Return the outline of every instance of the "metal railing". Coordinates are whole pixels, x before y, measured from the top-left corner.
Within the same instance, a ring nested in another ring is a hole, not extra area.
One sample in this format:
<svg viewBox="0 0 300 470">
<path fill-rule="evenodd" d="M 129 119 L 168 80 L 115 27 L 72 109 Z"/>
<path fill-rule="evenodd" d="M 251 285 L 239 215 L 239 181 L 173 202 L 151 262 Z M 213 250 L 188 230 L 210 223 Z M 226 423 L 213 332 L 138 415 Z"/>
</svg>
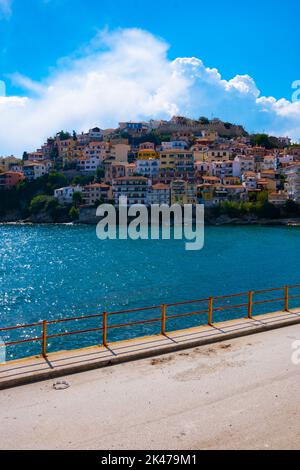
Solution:
<svg viewBox="0 0 300 470">
<path fill-rule="evenodd" d="M 242 318 L 247 317 L 252 320 L 254 313 L 254 306 L 270 303 L 281 302 L 284 311 L 288 312 L 290 300 L 300 298 L 300 294 L 291 295 L 291 290 L 298 288 L 300 289 L 300 284 L 291 286 L 287 286 L 276 288 L 245 292 L 236 294 L 219 296 L 212 296 L 200 299 L 154 306 L 109 312 L 105 311 L 99 314 L 88 315 L 54 320 L 45 320 L 34 323 L 3 328 L 0 328 L 0 333 L 4 332 L 8 333 L 12 331 L 25 330 L 29 328 L 40 328 L 40 334 L 41 335 L 4 343 L 6 347 L 35 342 L 41 342 L 42 348 L 41 352 L 42 356 L 47 357 L 47 342 L 52 339 L 95 332 L 102 332 L 102 345 L 108 348 L 108 334 L 110 330 L 126 328 L 136 326 L 156 323 L 160 324 L 160 331 L 161 335 L 165 335 L 169 332 L 176 330 L 168 330 L 167 326 L 169 320 L 176 319 L 198 315 L 207 315 L 207 325 L 214 327 L 214 314 L 228 310 L 245 309 L 245 314 L 237 318 Z M 53 325 L 71 322 L 88 320 L 91 319 L 102 319 L 101 326 L 85 329 L 48 334 L 49 328 Z M 158 310 L 159 314 L 153 318 L 148 319 L 137 320 L 125 323 L 109 324 L 108 319 L 117 316 L 126 314 L 136 314 L 142 312 L 154 311 L 152 310 Z M 176 307 L 195 305 L 196 304 L 205 304 L 205 308 L 203 308 L 182 313 L 168 314 L 169 309 Z M 255 297 L 275 292 L 279 292 L 283 295 L 279 297 L 254 300 Z M 245 297 L 245 302 L 232 304 L 228 302 L 241 297 Z M 218 305 L 221 301 L 223 305 Z M 224 305 L 224 301 L 228 303 Z"/>
</svg>

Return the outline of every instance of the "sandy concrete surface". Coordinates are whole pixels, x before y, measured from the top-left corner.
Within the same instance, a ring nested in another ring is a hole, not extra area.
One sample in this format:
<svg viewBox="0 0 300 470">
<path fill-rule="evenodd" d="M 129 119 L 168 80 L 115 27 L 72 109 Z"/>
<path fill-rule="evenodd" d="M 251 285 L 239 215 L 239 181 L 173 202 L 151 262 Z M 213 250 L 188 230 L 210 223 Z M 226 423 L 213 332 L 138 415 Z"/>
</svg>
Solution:
<svg viewBox="0 0 300 470">
<path fill-rule="evenodd" d="M 300 339 L 300 324 L 276 330 L 152 358 L 70 376 L 65 378 L 70 384 L 69 389 L 57 391 L 53 387 L 55 379 L 0 392 L 0 449 L 179 449 L 300 449 L 300 365 L 292 363 L 293 342 Z"/>
</svg>

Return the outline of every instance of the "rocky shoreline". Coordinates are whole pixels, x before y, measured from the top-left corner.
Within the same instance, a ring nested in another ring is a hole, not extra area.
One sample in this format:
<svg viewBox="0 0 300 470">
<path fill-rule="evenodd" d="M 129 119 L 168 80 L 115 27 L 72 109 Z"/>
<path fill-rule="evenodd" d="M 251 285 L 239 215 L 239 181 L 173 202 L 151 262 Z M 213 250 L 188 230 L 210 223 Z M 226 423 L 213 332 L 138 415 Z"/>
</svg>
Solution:
<svg viewBox="0 0 300 470">
<path fill-rule="evenodd" d="M 277 226 L 300 227 L 300 218 L 269 219 L 249 218 L 231 218 L 227 216 L 220 216 L 216 218 L 208 217 L 205 221 L 205 225 L 210 226 L 250 226 Z M 58 222 L 54 222 L 46 218 L 42 218 L 19 220 L 5 220 L 0 218 L 0 225 L 67 225 L 71 226 L 86 225 L 97 225 L 99 219 L 94 216 L 83 218 L 85 219 L 72 222 L 68 221 Z"/>
</svg>

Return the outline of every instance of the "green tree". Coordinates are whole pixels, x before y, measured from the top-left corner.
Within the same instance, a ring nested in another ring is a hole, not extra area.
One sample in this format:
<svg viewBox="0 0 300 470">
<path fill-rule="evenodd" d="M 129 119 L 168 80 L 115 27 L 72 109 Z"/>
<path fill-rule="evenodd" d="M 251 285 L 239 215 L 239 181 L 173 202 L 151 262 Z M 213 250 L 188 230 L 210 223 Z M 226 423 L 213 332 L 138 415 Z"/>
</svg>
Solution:
<svg viewBox="0 0 300 470">
<path fill-rule="evenodd" d="M 61 141 L 70 139 L 71 138 L 71 134 L 68 132 L 66 132 L 62 130 L 63 131 L 60 131 L 57 135 L 60 139 Z"/>
<path fill-rule="evenodd" d="M 78 191 L 76 192 L 74 192 L 73 197 L 73 202 L 75 206 L 75 208 L 79 208 L 78 207 L 83 201 L 82 193 Z"/>
<path fill-rule="evenodd" d="M 203 125 L 208 125 L 209 123 L 209 119 L 207 117 L 203 116 L 202 115 L 199 119 L 199 123 Z"/>
<path fill-rule="evenodd" d="M 70 210 L 69 211 L 69 216 L 74 222 L 74 220 L 78 220 L 79 216 L 79 209 L 73 206 L 72 206 Z"/>
<path fill-rule="evenodd" d="M 31 201 L 29 206 L 29 210 L 31 214 L 37 214 L 43 211 L 48 207 L 49 207 L 50 201 L 54 199 L 46 195 L 39 195 L 34 197 Z"/>
</svg>

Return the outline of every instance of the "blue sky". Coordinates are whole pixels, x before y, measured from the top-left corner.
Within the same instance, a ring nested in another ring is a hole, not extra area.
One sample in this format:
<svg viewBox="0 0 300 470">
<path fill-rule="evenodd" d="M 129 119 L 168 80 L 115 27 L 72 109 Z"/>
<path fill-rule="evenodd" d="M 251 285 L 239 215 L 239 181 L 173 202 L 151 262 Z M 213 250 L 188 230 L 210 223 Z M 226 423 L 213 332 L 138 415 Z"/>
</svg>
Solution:
<svg viewBox="0 0 300 470">
<path fill-rule="evenodd" d="M 55 110 L 50 110 L 53 119 L 34 128 L 36 120 L 40 121 L 38 114 L 50 103 L 49 89 L 63 90 L 62 80 L 67 74 L 73 96 L 79 100 L 83 93 L 82 84 L 85 71 L 107 77 L 106 87 L 110 86 L 109 77 L 120 75 L 118 83 L 112 84 L 110 93 L 118 95 L 120 85 L 126 78 L 126 84 L 138 88 L 144 84 L 137 97 L 132 93 L 132 101 L 149 97 L 155 102 L 138 113 L 126 103 L 123 107 L 129 118 L 158 117 L 160 102 L 162 118 L 171 112 L 212 115 L 244 124 L 250 131 L 261 130 L 285 134 L 289 132 L 295 138 L 300 137 L 300 108 L 298 102 L 291 106 L 292 82 L 300 79 L 299 42 L 298 30 L 300 3 L 295 0 L 278 1 L 274 0 L 243 2 L 234 1 L 164 0 L 148 2 L 140 0 L 0 0 L 0 78 L 6 82 L 8 99 L 2 104 L 15 120 L 17 116 L 31 122 L 38 139 L 55 130 L 55 126 L 88 126 L 89 116 L 91 125 L 113 125 L 113 110 L 116 122 L 125 115 L 112 107 L 98 94 L 99 106 L 104 111 L 98 115 L 91 105 L 87 106 L 83 114 L 82 110 L 72 109 L 72 116 L 59 114 L 55 123 Z M 167 80 L 174 80 L 174 74 L 184 76 L 189 102 L 184 96 L 184 83 L 174 83 L 172 96 L 164 90 L 162 99 L 161 90 Z M 110 51 L 110 61 L 120 61 L 120 67 L 102 68 L 103 50 Z M 129 42 L 131 49 L 124 52 L 126 60 L 120 57 L 121 50 L 120 41 Z M 121 64 L 125 69 L 130 64 L 137 74 L 122 76 Z M 145 58 L 148 51 L 142 47 L 148 42 L 153 51 L 149 66 Z M 202 63 L 181 63 L 178 58 L 198 58 Z M 135 38 L 122 32 L 141 31 Z M 34 145 L 35 141 L 25 141 L 20 143 L 25 146 Z M 0 142 L 0 154 L 11 149 L 5 144 L 2 151 Z M 146 74 L 157 86 L 148 85 Z M 99 38 L 104 29 L 106 33 L 105 40 Z M 31 129 L 23 127 L 20 132 L 28 133 Z M 139 42 L 140 50 L 136 47 L 135 41 Z M 135 63 L 130 62 L 135 53 Z M 118 40 L 114 31 L 119 31 Z M 213 76 L 215 68 L 218 76 Z"/>
<path fill-rule="evenodd" d="M 228 79 L 237 74 L 248 74 L 254 78 L 259 88 L 264 94 L 289 98 L 291 94 L 291 83 L 300 77 L 300 62 L 298 58 L 300 3 L 296 0 L 278 1 L 274 0 L 245 2 L 237 1 L 166 0 L 147 2 L 140 0 L 13 0 L 12 5 L 12 13 L 8 19 L 0 23 L 1 37 L 0 75 L 4 76 L 17 71 L 34 79 L 39 79 L 47 75 L 50 67 L 55 65 L 57 60 L 72 53 L 95 35 L 96 31 L 105 27 L 112 29 L 117 28 L 139 27 L 162 37 L 170 44 L 169 58 L 193 56 L 200 57 L 208 67 L 217 67 L 224 78 Z"/>
</svg>

